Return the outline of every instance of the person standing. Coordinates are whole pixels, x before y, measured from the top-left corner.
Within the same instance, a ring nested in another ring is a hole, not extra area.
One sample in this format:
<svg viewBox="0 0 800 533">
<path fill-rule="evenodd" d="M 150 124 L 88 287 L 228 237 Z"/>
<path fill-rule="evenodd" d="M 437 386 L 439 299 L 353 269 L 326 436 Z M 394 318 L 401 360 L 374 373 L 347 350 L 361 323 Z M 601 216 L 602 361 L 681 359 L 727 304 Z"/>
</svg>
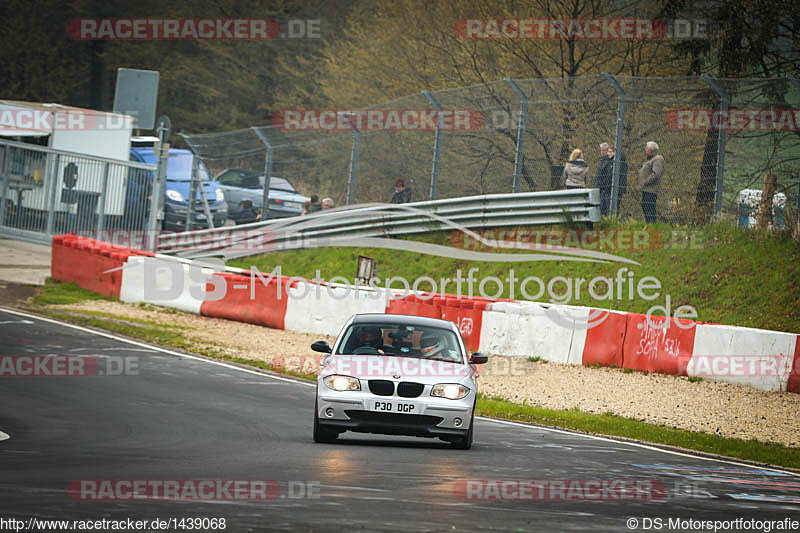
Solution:
<svg viewBox="0 0 800 533">
<path fill-rule="evenodd" d="M 646 160 L 639 172 L 639 179 L 638 184 L 642 195 L 641 204 L 646 223 L 652 223 L 656 222 L 657 216 L 656 202 L 659 191 L 660 182 L 663 175 L 665 162 L 663 156 L 659 154 L 659 149 L 657 144 L 652 141 L 648 141 L 645 147 Z"/>
<path fill-rule="evenodd" d="M 582 158 L 582 151 L 576 148 L 571 152 L 568 163 L 566 163 L 562 172 L 562 179 L 567 189 L 585 188 L 587 184 L 586 178 L 588 173 L 588 166 Z"/>
<path fill-rule="evenodd" d="M 406 188 L 404 179 L 398 178 L 395 184 L 395 190 L 393 194 L 391 199 L 391 203 L 396 204 L 408 203 L 411 202 L 411 193 L 410 189 Z"/>
<path fill-rule="evenodd" d="M 594 187 L 598 188 L 600 192 L 600 196 L 601 204 L 600 209 L 602 217 L 608 215 L 611 192 L 612 182 L 613 161 L 609 155 L 609 144 L 604 142 L 600 146 L 600 159 L 594 181 Z"/>
<path fill-rule="evenodd" d="M 315 194 L 311 195 L 310 199 L 305 202 L 303 206 L 303 215 L 305 215 L 320 211 L 322 207 L 319 202 L 318 196 Z"/>
</svg>

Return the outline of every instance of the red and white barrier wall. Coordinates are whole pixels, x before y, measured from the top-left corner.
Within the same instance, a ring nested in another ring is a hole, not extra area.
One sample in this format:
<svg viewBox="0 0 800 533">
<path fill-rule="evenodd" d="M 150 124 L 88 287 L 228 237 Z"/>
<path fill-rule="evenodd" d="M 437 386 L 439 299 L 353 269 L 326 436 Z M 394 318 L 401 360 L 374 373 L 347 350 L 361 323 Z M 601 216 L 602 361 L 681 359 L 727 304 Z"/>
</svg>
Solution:
<svg viewBox="0 0 800 533">
<path fill-rule="evenodd" d="M 371 288 L 350 288 L 283 277 L 263 280 L 235 268 L 222 272 L 193 265 L 188 261 L 117 246 L 72 235 L 53 237 L 51 273 L 54 279 L 74 283 L 96 293 L 134 303 L 149 303 L 205 315 L 301 332 L 335 336 L 350 316 L 357 313 L 407 314 L 447 319 L 457 325 L 469 350 L 523 357 L 535 356 L 558 363 L 609 366 L 676 375 L 704 377 L 771 391 L 800 392 L 800 342 L 796 334 L 672 319 L 668 328 L 652 327 L 645 315 L 583 307 L 543 304 L 521 301 L 447 297 L 420 294 L 404 295 Z M 656 326 L 664 323 L 664 317 L 651 317 Z"/>
</svg>

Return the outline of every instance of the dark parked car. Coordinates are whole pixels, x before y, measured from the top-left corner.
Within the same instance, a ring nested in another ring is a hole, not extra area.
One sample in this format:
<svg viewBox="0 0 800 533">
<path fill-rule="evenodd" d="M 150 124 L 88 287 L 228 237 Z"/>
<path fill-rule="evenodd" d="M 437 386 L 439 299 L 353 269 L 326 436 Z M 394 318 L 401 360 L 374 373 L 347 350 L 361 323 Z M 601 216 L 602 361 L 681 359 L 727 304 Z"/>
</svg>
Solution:
<svg viewBox="0 0 800 533">
<path fill-rule="evenodd" d="M 228 205 L 228 216 L 238 224 L 256 221 L 258 218 L 256 214 L 262 210 L 263 200 L 264 175 L 257 172 L 244 169 L 233 168 L 222 171 L 216 178 L 225 196 L 225 200 Z M 303 205 L 309 198 L 298 193 L 291 183 L 285 178 L 272 176 L 270 183 L 269 202 L 270 218 L 279 218 L 297 216 L 302 214 Z"/>
</svg>

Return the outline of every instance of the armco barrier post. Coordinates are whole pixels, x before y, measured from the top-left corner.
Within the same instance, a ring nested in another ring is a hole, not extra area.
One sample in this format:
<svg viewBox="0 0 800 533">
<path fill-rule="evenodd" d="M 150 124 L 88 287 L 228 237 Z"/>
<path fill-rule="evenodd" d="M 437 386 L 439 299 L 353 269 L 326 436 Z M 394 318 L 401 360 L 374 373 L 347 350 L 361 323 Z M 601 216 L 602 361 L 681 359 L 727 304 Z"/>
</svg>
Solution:
<svg viewBox="0 0 800 533">
<path fill-rule="evenodd" d="M 726 128 L 720 128 L 718 132 L 717 154 L 716 177 L 714 207 L 714 215 L 717 217 L 722 206 L 724 178 L 725 150 L 727 133 Z M 714 90 L 718 94 L 720 101 L 720 116 L 727 116 L 729 100 L 727 91 L 716 83 L 716 80 L 707 74 L 700 75 Z"/>
<path fill-rule="evenodd" d="M 264 174 L 265 177 L 263 189 L 262 204 L 262 220 L 266 220 L 270 219 L 269 193 L 271 185 L 272 164 L 273 156 L 273 146 L 265 134 L 258 127 L 252 127 L 252 129 L 266 148 Z"/>
<path fill-rule="evenodd" d="M 520 112 L 516 137 L 515 152 L 514 173 L 512 189 L 513 193 L 520 193 L 520 178 L 522 174 L 524 165 L 524 140 L 528 102 L 527 96 L 525 94 L 512 78 L 504 78 L 506 82 L 518 96 L 520 99 Z"/>
<path fill-rule="evenodd" d="M 443 117 L 441 112 L 442 108 L 436 99 L 429 91 L 422 91 L 423 94 L 437 111 L 437 125 L 434 142 L 434 149 L 429 196 L 429 200 L 436 200 L 438 196 L 438 181 L 441 152 L 442 126 Z"/>
<path fill-rule="evenodd" d="M 623 154 L 622 146 L 626 96 L 624 91 L 613 76 L 609 73 L 603 72 L 603 76 L 605 76 L 610 85 L 614 88 L 618 95 L 618 101 L 616 122 L 615 143 L 615 154 Z M 615 157 L 613 161 L 612 172 L 611 197 L 610 201 L 609 214 L 618 215 L 619 190 L 620 174 L 621 169 L 620 164 L 620 157 Z"/>
</svg>

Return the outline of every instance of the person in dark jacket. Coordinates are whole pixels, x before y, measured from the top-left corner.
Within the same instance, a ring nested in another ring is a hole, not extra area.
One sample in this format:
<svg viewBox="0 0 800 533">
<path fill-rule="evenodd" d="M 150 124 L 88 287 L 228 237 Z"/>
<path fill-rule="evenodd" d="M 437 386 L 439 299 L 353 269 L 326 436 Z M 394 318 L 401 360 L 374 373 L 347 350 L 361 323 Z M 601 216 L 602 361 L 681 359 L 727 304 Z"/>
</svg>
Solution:
<svg viewBox="0 0 800 533">
<path fill-rule="evenodd" d="M 238 214 L 234 221 L 237 225 L 253 222 L 260 220 L 260 210 L 254 207 L 253 202 L 248 199 L 240 201 Z"/>
<path fill-rule="evenodd" d="M 396 204 L 407 203 L 411 202 L 411 193 L 410 189 L 406 188 L 405 182 L 402 178 L 396 179 L 395 190 L 391 199 L 391 203 Z"/>
<path fill-rule="evenodd" d="M 303 208 L 303 213 L 304 215 L 320 211 L 322 208 L 317 195 L 312 195 L 309 200 L 304 203 Z"/>
</svg>

